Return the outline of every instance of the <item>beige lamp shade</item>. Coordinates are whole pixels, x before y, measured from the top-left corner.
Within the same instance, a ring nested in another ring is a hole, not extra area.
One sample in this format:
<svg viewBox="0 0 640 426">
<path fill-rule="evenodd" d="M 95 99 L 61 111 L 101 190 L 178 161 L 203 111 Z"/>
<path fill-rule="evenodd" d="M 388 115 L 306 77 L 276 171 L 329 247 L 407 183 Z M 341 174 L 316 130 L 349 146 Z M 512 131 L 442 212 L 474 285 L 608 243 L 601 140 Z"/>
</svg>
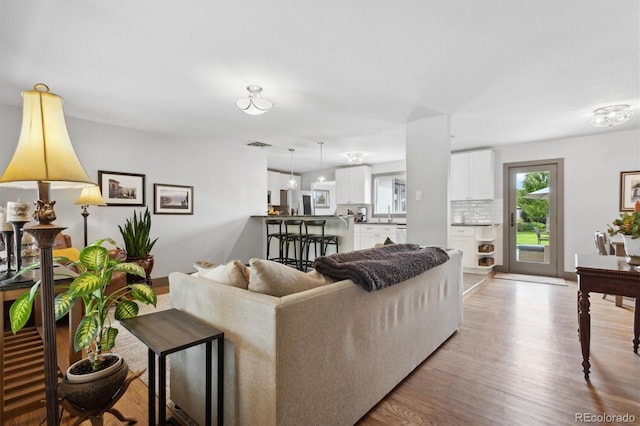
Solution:
<svg viewBox="0 0 640 426">
<path fill-rule="evenodd" d="M 49 182 L 52 188 L 78 188 L 96 184 L 88 175 L 78 159 L 70 140 L 67 130 L 63 111 L 62 98 L 52 93 L 46 85 L 39 83 L 34 86 L 34 90 L 23 92 L 23 118 L 21 131 L 16 149 L 12 159 L 0 179 L 0 185 L 22 188 L 36 188 L 39 182 Z"/>
<path fill-rule="evenodd" d="M 92 186 L 84 187 L 79 197 L 75 202 L 76 205 L 85 205 L 83 206 L 93 205 L 104 206 L 106 204 L 102 197 L 100 189 L 97 185 Z"/>
</svg>

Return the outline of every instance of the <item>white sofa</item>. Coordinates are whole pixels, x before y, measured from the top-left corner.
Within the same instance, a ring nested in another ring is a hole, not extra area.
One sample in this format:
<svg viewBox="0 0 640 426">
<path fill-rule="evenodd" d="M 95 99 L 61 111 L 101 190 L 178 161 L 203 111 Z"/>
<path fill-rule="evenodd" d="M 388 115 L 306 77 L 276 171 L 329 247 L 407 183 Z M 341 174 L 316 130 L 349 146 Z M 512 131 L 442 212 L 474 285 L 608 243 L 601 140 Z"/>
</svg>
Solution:
<svg viewBox="0 0 640 426">
<path fill-rule="evenodd" d="M 340 281 L 282 297 L 274 297 L 175 272 L 169 275 L 171 306 L 195 315 L 225 332 L 225 369 L 224 425 L 353 425 L 462 325 L 462 253 L 457 250 L 449 250 L 449 261 L 407 281 L 370 293 L 350 281 Z M 198 422 L 204 425 L 204 359 L 204 347 L 200 346 L 170 355 L 170 398 Z M 216 350 L 214 346 L 214 384 L 216 379 Z M 214 385 L 212 405 L 216 408 L 216 391 Z"/>
</svg>

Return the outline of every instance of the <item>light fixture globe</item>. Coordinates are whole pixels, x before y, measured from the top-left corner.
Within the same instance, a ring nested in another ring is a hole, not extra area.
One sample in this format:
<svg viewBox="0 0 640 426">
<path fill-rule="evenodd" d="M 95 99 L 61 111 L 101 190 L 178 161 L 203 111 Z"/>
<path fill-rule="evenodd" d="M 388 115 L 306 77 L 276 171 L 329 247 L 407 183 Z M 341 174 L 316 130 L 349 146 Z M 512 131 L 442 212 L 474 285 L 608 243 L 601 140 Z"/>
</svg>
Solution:
<svg viewBox="0 0 640 426">
<path fill-rule="evenodd" d="M 347 159 L 349 165 L 355 165 L 362 164 L 363 160 L 363 154 L 358 152 L 354 152 L 350 153 L 347 153 L 348 161 Z"/>
<path fill-rule="evenodd" d="M 633 114 L 629 109 L 631 105 L 623 104 L 615 105 L 599 108 L 594 110 L 592 119 L 591 120 L 591 124 L 596 127 L 607 127 L 620 125 L 630 120 Z"/>
<path fill-rule="evenodd" d="M 320 169 L 321 173 L 323 168 L 323 149 L 324 142 L 321 141 L 317 143 L 320 145 Z M 319 184 L 320 183 L 326 182 L 326 178 L 323 174 L 320 174 L 317 178 L 316 180 Z"/>
<path fill-rule="evenodd" d="M 290 156 L 290 167 L 291 165 L 290 174 L 290 178 L 287 183 L 287 187 L 290 189 L 295 189 L 298 187 L 298 183 L 296 179 L 294 179 L 293 174 L 293 152 L 296 150 L 292 148 L 289 148 Z"/>
<path fill-rule="evenodd" d="M 266 100 L 261 97 L 262 87 L 255 85 L 250 85 L 246 87 L 249 92 L 249 97 L 240 99 L 236 103 L 239 109 L 250 115 L 259 115 L 269 111 L 274 105 L 271 101 Z"/>
</svg>

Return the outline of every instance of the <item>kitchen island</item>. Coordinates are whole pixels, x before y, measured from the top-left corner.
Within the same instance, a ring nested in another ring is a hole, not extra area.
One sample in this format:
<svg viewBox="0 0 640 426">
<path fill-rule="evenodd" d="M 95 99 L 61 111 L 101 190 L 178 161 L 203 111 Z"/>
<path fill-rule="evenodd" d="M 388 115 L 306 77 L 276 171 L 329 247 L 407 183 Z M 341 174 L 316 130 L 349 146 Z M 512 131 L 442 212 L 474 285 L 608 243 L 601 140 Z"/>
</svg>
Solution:
<svg viewBox="0 0 640 426">
<path fill-rule="evenodd" d="M 354 250 L 354 216 L 350 215 L 302 215 L 298 216 L 282 215 L 255 215 L 250 218 L 262 221 L 262 258 L 266 258 L 266 237 L 267 233 L 265 219 L 283 219 L 283 233 L 284 231 L 284 221 L 291 219 L 312 220 L 326 220 L 325 229 L 325 235 L 337 235 L 339 243 L 339 252 L 346 252 Z M 278 240 L 272 238 L 270 250 L 270 257 L 277 257 L 278 249 Z M 335 246 L 329 245 L 326 255 L 335 253 Z M 309 260 L 312 261 L 314 257 L 313 249 L 311 250 Z M 304 232 L 304 224 L 303 226 L 303 234 Z"/>
</svg>

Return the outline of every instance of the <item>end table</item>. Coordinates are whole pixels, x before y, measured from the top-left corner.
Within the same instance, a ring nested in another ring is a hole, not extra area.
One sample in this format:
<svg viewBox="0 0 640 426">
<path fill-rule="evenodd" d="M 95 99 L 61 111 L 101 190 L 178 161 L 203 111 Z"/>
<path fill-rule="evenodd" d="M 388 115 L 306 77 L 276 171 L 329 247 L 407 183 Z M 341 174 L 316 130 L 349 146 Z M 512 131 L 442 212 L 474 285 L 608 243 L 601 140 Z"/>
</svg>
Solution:
<svg viewBox="0 0 640 426">
<path fill-rule="evenodd" d="M 177 309 L 169 309 L 121 321 L 121 324 L 148 347 L 149 407 L 149 425 L 155 425 L 155 355 L 159 357 L 159 425 L 166 425 L 166 355 L 204 343 L 206 347 L 206 389 L 205 393 L 206 403 L 206 424 L 210 426 L 212 419 L 211 408 L 212 386 L 212 340 L 218 340 L 218 362 L 217 401 L 218 405 L 217 416 L 217 425 L 223 425 L 223 379 L 224 333 L 193 316 Z"/>
</svg>

